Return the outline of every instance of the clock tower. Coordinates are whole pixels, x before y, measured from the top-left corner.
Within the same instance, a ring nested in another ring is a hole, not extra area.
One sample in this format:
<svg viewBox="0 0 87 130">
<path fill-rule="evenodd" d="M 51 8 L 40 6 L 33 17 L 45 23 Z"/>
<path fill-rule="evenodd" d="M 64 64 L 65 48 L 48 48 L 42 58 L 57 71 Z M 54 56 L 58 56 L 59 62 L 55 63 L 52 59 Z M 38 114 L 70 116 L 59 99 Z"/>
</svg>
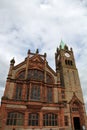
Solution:
<svg viewBox="0 0 87 130">
<path fill-rule="evenodd" d="M 61 87 L 65 88 L 66 98 L 69 102 L 70 101 L 73 95 L 73 93 L 77 93 L 76 94 L 81 101 L 83 102 L 83 98 L 82 93 L 80 82 L 77 68 L 76 67 L 74 56 L 72 48 L 69 49 L 67 45 L 62 42 L 64 41 L 61 41 L 59 48 L 58 47 L 55 55 L 56 65 L 56 70 L 58 74 L 59 72 L 60 76 Z"/>
<path fill-rule="evenodd" d="M 57 76 L 59 73 L 60 77 L 60 81 L 62 89 L 65 90 L 65 99 L 61 100 L 66 102 L 66 107 L 67 105 L 65 112 L 66 113 L 68 113 L 71 119 L 71 127 L 76 130 L 77 128 L 80 129 L 82 128 L 80 128 L 83 124 L 84 126 L 85 114 L 85 110 L 83 97 L 82 92 L 81 86 L 79 78 L 78 71 L 76 67 L 74 56 L 72 48 L 69 49 L 67 45 L 62 41 L 61 42 L 59 48 L 58 47 L 55 54 L 56 68 Z M 76 124 L 79 124 L 77 127 Z M 78 108 L 79 105 L 79 110 Z"/>
</svg>

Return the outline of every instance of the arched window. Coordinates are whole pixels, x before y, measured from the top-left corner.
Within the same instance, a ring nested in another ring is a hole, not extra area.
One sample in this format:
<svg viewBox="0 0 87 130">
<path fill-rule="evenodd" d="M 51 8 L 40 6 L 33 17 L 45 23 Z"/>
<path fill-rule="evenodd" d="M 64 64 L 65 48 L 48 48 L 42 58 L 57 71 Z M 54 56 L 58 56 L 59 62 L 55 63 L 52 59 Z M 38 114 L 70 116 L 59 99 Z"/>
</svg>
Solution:
<svg viewBox="0 0 87 130">
<path fill-rule="evenodd" d="M 43 115 L 43 126 L 57 126 L 58 125 L 57 120 L 57 115 L 52 113 L 47 113 Z"/>
<path fill-rule="evenodd" d="M 8 112 L 7 121 L 7 125 L 23 125 L 24 121 L 24 115 L 22 113 L 14 112 L 10 112 L 9 114 Z"/>
<path fill-rule="evenodd" d="M 28 79 L 31 80 L 44 81 L 44 75 L 43 71 L 42 71 L 35 69 L 31 69 L 33 70 L 28 70 Z"/>
<path fill-rule="evenodd" d="M 67 60 L 66 58 L 65 63 L 67 65 L 68 65 L 72 66 L 73 64 L 72 60 Z"/>
<path fill-rule="evenodd" d="M 39 124 L 39 114 L 37 113 L 30 113 L 29 116 L 29 120 L 28 125 L 31 126 L 38 126 Z"/>
<path fill-rule="evenodd" d="M 18 74 L 17 79 L 23 79 L 24 81 L 25 77 L 25 70 L 22 71 Z"/>
</svg>

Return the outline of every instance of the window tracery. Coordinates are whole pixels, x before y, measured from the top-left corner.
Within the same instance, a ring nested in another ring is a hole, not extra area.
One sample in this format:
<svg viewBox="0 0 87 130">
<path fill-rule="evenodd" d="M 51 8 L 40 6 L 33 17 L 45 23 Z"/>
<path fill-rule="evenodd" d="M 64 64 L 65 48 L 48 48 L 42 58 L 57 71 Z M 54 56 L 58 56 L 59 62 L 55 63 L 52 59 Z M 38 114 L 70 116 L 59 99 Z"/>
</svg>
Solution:
<svg viewBox="0 0 87 130">
<path fill-rule="evenodd" d="M 25 77 L 25 70 L 24 70 L 20 72 L 17 78 L 20 79 L 24 79 Z"/>
<path fill-rule="evenodd" d="M 31 69 L 33 70 L 28 70 L 28 79 L 32 80 L 33 78 L 33 80 L 44 81 L 44 73 L 42 71 L 35 69 Z"/>
</svg>

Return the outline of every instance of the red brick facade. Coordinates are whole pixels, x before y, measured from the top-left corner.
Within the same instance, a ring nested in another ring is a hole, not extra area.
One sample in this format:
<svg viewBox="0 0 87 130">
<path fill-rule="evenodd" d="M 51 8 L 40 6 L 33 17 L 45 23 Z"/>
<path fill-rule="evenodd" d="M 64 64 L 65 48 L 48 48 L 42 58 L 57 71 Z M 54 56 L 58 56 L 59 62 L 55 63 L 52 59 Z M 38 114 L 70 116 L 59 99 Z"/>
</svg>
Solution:
<svg viewBox="0 0 87 130">
<path fill-rule="evenodd" d="M 10 67 L 6 83 L 4 94 L 1 100 L 0 119 L 0 130 L 70 130 L 72 127 L 72 130 L 81 129 L 83 125 L 84 126 L 86 127 L 86 117 L 84 104 L 78 73 L 75 64 L 73 53 L 72 49 L 68 51 L 68 47 L 66 45 L 63 49 L 61 45 L 60 47 L 55 54 L 56 67 L 56 71 L 55 71 L 49 66 L 47 61 L 46 58 L 46 54 L 42 55 L 40 55 L 37 49 L 36 53 L 31 53 L 29 49 L 28 54 L 28 55 L 23 62 L 15 66 L 14 67 L 15 61 L 13 58 L 10 63 Z"/>
</svg>

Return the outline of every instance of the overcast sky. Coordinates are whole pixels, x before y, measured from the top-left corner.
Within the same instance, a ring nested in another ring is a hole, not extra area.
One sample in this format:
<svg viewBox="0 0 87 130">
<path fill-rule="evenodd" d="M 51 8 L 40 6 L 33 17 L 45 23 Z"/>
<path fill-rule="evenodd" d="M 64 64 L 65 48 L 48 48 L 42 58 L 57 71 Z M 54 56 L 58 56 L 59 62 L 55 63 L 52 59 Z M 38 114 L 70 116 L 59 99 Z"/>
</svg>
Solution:
<svg viewBox="0 0 87 130">
<path fill-rule="evenodd" d="M 61 39 L 70 47 L 72 47 L 74 52 L 76 63 L 79 73 L 82 88 L 84 96 L 84 100 L 87 107 L 87 53 L 87 0 L 0 0 L 0 76 L 0 99 L 3 94 L 5 87 L 5 83 L 7 76 L 9 68 L 10 61 L 14 56 L 15 58 L 16 64 L 17 64 L 24 60 L 24 59 L 27 55 L 28 48 L 29 49 L 33 52 L 35 52 L 37 48 L 39 49 L 39 53 L 44 54 L 46 51 L 47 55 L 47 59 L 49 63 L 49 64 L 55 71 L 55 66 L 54 55 L 57 47 L 59 46 Z"/>
</svg>

